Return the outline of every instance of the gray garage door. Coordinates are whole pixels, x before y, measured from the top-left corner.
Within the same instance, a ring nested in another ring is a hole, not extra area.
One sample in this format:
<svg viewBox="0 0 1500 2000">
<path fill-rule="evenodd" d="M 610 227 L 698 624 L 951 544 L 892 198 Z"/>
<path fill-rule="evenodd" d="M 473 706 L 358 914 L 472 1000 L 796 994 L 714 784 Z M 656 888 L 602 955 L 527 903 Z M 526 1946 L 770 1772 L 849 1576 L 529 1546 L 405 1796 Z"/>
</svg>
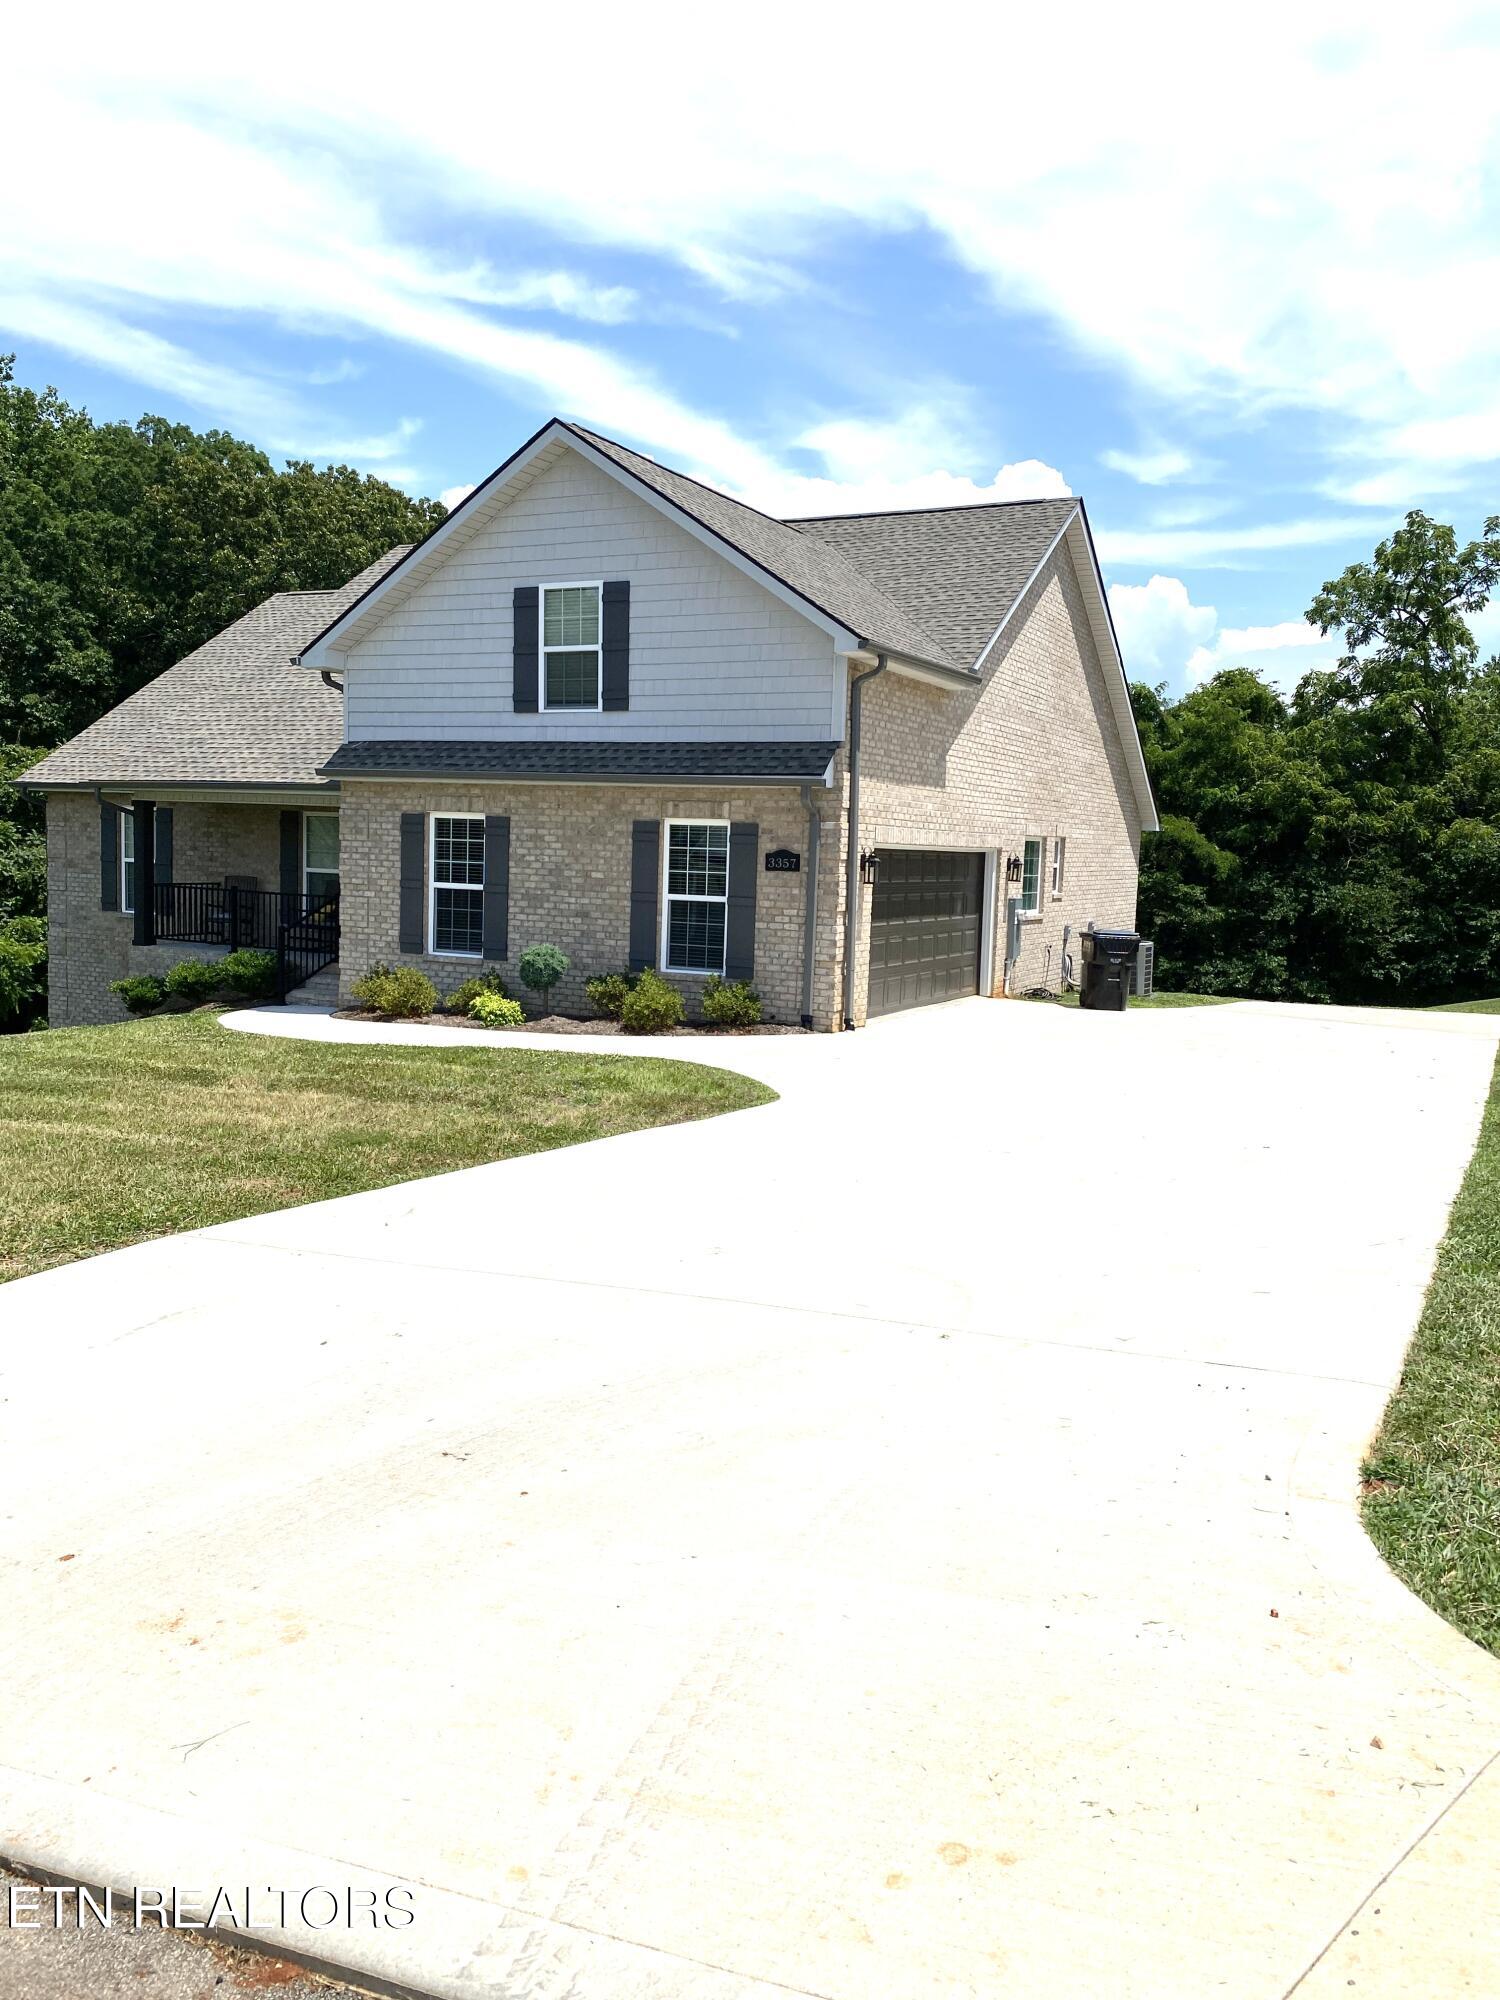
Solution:
<svg viewBox="0 0 1500 2000">
<path fill-rule="evenodd" d="M 981 854 L 922 851 L 881 850 L 872 901 L 868 1011 L 871 1016 L 978 993 L 983 858 Z"/>
</svg>

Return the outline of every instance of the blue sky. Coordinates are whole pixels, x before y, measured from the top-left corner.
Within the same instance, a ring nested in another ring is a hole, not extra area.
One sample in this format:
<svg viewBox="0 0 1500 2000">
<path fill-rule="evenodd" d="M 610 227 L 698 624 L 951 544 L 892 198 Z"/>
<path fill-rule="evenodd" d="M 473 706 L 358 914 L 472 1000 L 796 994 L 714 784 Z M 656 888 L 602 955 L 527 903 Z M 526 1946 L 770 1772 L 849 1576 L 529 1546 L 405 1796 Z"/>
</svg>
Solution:
<svg viewBox="0 0 1500 2000">
<path fill-rule="evenodd" d="M 1180 689 L 1225 664 L 1250 663 L 1287 686 L 1334 652 L 1302 623 L 1312 592 L 1419 504 L 1471 534 L 1494 507 L 1500 447 L 1500 247 L 1495 223 L 1500 41 L 1494 10 L 1263 6 L 1253 24 L 1198 7 L 1084 3 L 979 21 L 973 8 L 863 13 L 857 39 L 843 11 L 761 7 L 752 37 L 700 7 L 392 10 L 333 11 L 265 6 L 252 34 L 199 8 L 79 9 L 64 63 L 40 16 L 8 37 L 15 73 L 30 79 L 8 107 L 0 233 L 0 343 L 18 349 L 18 374 L 110 418 L 151 411 L 248 435 L 275 455 L 342 459 L 428 494 L 463 491 L 552 413 L 573 415 L 780 514 L 1083 492 L 1088 501 L 1131 673 Z"/>
</svg>

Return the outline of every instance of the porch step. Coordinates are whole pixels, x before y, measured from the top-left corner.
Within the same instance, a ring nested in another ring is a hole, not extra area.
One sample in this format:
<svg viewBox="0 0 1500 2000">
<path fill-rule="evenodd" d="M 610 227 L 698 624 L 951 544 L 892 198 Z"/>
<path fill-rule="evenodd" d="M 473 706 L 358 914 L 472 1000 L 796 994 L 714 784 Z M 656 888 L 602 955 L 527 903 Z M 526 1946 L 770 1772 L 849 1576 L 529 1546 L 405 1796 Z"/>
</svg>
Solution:
<svg viewBox="0 0 1500 2000">
<path fill-rule="evenodd" d="M 289 992 L 286 1003 L 290 1007 L 334 1008 L 338 1003 L 339 966 L 335 963 L 323 968 L 305 983 Z"/>
</svg>

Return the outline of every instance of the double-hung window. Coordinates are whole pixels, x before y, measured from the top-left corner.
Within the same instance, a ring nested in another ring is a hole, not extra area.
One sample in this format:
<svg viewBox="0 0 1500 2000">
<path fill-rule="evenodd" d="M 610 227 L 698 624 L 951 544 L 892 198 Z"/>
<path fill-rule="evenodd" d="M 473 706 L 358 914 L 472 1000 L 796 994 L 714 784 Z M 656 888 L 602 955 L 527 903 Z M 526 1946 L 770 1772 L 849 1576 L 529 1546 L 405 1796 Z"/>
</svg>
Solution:
<svg viewBox="0 0 1500 2000">
<path fill-rule="evenodd" d="M 1024 843 L 1020 906 L 1023 915 L 1037 915 L 1040 911 L 1042 866 L 1044 842 L 1039 838 L 1027 838 Z"/>
<path fill-rule="evenodd" d="M 720 973 L 724 970 L 728 885 L 729 823 L 721 821 L 697 822 L 667 821 L 662 965 L 665 970 L 698 973 Z"/>
<path fill-rule="evenodd" d="M 601 584 L 587 583 L 543 588 L 542 595 L 542 709 L 547 710 L 598 710 L 601 706 Z"/>
<path fill-rule="evenodd" d="M 1063 892 L 1066 840 L 1064 836 L 1056 835 L 1053 841 L 1050 877 L 1050 892 L 1053 899 L 1059 899 Z"/>
<path fill-rule="evenodd" d="M 435 816 L 431 819 L 430 892 L 430 948 L 433 954 L 481 957 L 483 952 L 484 822 L 482 816 Z"/>
</svg>

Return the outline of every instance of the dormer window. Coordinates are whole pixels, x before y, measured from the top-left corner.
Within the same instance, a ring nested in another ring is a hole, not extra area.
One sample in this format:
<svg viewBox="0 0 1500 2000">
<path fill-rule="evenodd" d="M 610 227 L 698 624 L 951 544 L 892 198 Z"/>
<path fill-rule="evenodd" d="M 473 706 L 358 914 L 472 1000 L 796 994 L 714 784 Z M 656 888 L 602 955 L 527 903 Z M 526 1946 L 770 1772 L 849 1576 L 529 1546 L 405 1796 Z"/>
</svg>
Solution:
<svg viewBox="0 0 1500 2000">
<path fill-rule="evenodd" d="M 544 587 L 542 594 L 542 706 L 544 710 L 598 710 L 601 706 L 601 583 L 586 583 Z"/>
</svg>

